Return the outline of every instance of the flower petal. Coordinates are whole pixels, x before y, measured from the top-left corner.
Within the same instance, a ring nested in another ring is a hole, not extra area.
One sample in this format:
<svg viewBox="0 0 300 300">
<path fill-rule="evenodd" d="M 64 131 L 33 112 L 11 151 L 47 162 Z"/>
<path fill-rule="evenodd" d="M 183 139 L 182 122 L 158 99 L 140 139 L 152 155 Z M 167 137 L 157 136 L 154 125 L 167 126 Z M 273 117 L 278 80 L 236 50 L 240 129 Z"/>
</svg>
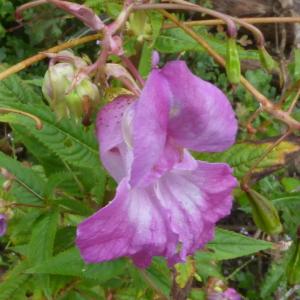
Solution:
<svg viewBox="0 0 300 300">
<path fill-rule="evenodd" d="M 196 250 L 201 248 L 209 241 L 213 238 L 215 223 L 220 219 L 229 214 L 232 206 L 232 198 L 231 194 L 232 190 L 236 185 L 236 180 L 231 174 L 231 168 L 226 164 L 211 164 L 194 160 L 195 164 L 191 163 L 194 158 L 186 156 L 188 161 L 183 161 L 178 167 L 159 179 L 156 188 L 156 195 L 164 211 L 164 214 L 168 216 L 169 229 L 174 233 L 178 235 L 178 243 L 181 243 L 181 247 L 180 252 L 172 257 L 168 257 L 169 263 L 185 260 L 186 255 L 192 254 Z M 188 168 L 184 169 L 185 164 Z"/>
<path fill-rule="evenodd" d="M 83 5 L 71 2 L 59 0 L 47 0 L 48 2 L 53 4 L 60 8 L 61 9 L 73 15 L 84 23 L 85 25 L 93 30 L 98 31 L 102 30 L 104 28 L 104 24 L 99 17 L 95 14 L 93 10 Z"/>
<path fill-rule="evenodd" d="M 170 265 L 185 260 L 186 256 L 205 245 L 213 236 L 215 223 L 230 212 L 232 201 L 231 192 L 236 183 L 231 174 L 231 169 L 225 164 L 212 164 L 196 161 L 193 165 L 190 160 L 194 160 L 186 154 L 186 161 L 182 162 L 180 166 L 161 177 L 154 183 L 146 188 L 137 187 L 132 189 L 129 184 L 127 178 L 123 179 L 119 185 L 114 200 L 108 205 L 80 224 L 77 231 L 77 244 L 85 261 L 94 263 L 118 258 L 124 256 L 131 257 L 137 266 L 146 267 L 150 264 L 152 256 L 166 256 Z M 184 169 L 185 164 L 189 169 Z"/>
<path fill-rule="evenodd" d="M 237 122 L 235 118 L 234 113 L 229 101 L 222 91 L 213 85 L 199 78 L 191 73 L 184 61 L 173 61 L 168 63 L 165 67 L 161 69 L 161 75 L 165 78 L 172 93 L 169 125 L 169 129 L 168 133 L 177 141 L 180 146 L 196 151 L 222 151 L 228 148 L 234 143 L 237 130 Z"/>
<path fill-rule="evenodd" d="M 132 170 L 130 182 L 133 187 L 135 185 L 145 177 L 162 155 L 165 147 L 167 135 L 167 129 L 169 110 L 169 100 L 171 96 L 170 92 L 167 87 L 167 83 L 157 70 L 153 70 L 149 76 L 135 109 L 135 113 L 133 121 L 133 141 L 134 157 L 132 166 Z"/>
<path fill-rule="evenodd" d="M 100 144 L 100 156 L 104 166 L 115 179 L 118 183 L 128 172 L 128 150 L 123 138 L 122 128 L 122 118 L 125 112 L 133 101 L 134 100 L 132 96 L 120 96 L 102 108 L 98 114 L 96 123 L 97 133 L 97 137 Z"/>
<path fill-rule="evenodd" d="M 138 188 L 129 190 L 129 185 L 126 178 L 118 185 L 116 196 L 112 202 L 79 225 L 77 231 L 77 240 L 76 242 L 85 261 L 89 263 L 101 262 L 125 256 L 132 257 L 135 263 L 140 267 L 145 267 L 150 264 L 152 256 L 157 255 L 164 255 L 167 247 L 175 252 L 175 240 L 171 233 L 169 241 L 164 220 L 159 211 L 152 200 L 151 190 Z"/>
<path fill-rule="evenodd" d="M 4 235 L 5 235 L 7 228 L 7 219 L 5 215 L 4 214 L 0 214 L 0 237 Z"/>
</svg>

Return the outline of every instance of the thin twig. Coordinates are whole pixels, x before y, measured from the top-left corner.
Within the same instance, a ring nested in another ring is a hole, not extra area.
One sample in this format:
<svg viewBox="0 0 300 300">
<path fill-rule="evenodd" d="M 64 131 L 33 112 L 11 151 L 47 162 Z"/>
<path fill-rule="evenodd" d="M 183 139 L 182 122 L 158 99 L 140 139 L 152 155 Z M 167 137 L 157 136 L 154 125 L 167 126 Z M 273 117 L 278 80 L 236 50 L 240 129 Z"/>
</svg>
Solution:
<svg viewBox="0 0 300 300">
<path fill-rule="evenodd" d="M 258 116 L 262 111 L 261 107 L 260 107 L 251 115 L 246 124 L 246 127 L 249 133 L 252 134 L 256 132 L 256 129 L 253 127 L 252 123 Z"/>
<path fill-rule="evenodd" d="M 277 24 L 284 23 L 300 23 L 300 17 L 265 17 L 263 18 L 235 18 L 239 20 L 246 22 L 250 24 L 270 24 L 279 23 Z M 189 27 L 198 26 L 208 26 L 225 25 L 225 21 L 218 19 L 212 19 L 208 20 L 190 21 L 183 22 L 184 25 Z M 163 27 L 165 29 L 175 28 L 177 25 L 173 24 L 164 24 Z"/>
<path fill-rule="evenodd" d="M 44 53 L 56 53 L 58 52 L 66 49 L 75 47 L 89 42 L 94 41 L 103 37 L 103 33 L 99 33 L 97 34 L 89 35 L 84 37 L 72 40 L 48 49 L 44 51 L 43 52 L 28 58 L 7 69 L 0 73 L 0 80 L 2 80 L 13 74 L 18 72 L 32 65 L 37 62 L 47 58 L 47 55 Z"/>
<path fill-rule="evenodd" d="M 7 205 L 10 207 L 23 207 L 36 208 L 43 209 L 47 207 L 45 206 L 35 205 L 31 204 L 21 203 L 14 203 Z"/>
<path fill-rule="evenodd" d="M 240 266 L 236 269 L 230 274 L 226 277 L 226 280 L 232 280 L 234 276 L 238 273 L 245 267 L 254 260 L 253 259 L 252 256 L 250 259 L 245 262 Z"/>
<path fill-rule="evenodd" d="M 298 101 L 298 99 L 300 95 L 300 88 L 298 88 L 298 90 L 294 98 L 293 99 L 291 104 L 287 112 L 287 113 L 291 114 L 296 105 Z"/>
<path fill-rule="evenodd" d="M 281 298 L 279 299 L 282 300 L 286 300 L 299 290 L 300 290 L 300 285 L 295 285 L 295 286 L 288 290 L 286 294 Z"/>
<path fill-rule="evenodd" d="M 144 81 L 141 75 L 129 58 L 122 54 L 121 59 L 123 63 L 131 73 L 134 77 L 135 78 L 136 78 L 140 85 L 140 87 L 143 87 L 145 82 Z"/>
<path fill-rule="evenodd" d="M 47 0 L 38 0 L 34 1 L 31 1 L 20 6 L 16 9 L 16 13 L 15 14 L 18 21 L 22 19 L 22 15 L 23 11 L 28 10 L 30 8 L 31 8 L 42 5 L 47 3 Z"/>
<path fill-rule="evenodd" d="M 36 128 L 39 130 L 41 130 L 43 128 L 43 124 L 41 120 L 36 116 L 27 112 L 26 112 L 19 110 L 11 108 L 8 108 L 0 107 L 0 113 L 16 113 L 27 117 L 33 120 L 36 124 Z"/>
</svg>

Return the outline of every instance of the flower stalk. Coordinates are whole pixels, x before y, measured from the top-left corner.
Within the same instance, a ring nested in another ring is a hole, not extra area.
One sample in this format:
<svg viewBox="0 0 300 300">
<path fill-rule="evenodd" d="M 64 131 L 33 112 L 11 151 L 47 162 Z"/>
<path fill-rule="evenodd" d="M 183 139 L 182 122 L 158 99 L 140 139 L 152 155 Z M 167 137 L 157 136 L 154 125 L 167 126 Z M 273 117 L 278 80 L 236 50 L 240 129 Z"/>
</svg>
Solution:
<svg viewBox="0 0 300 300">
<path fill-rule="evenodd" d="M 11 108 L 5 108 L 1 107 L 0 109 L 0 113 L 16 113 L 27 117 L 32 119 L 36 124 L 36 129 L 41 130 L 43 128 L 43 124 L 41 120 L 37 117 L 34 115 L 30 114 L 30 113 L 15 109 Z"/>
</svg>

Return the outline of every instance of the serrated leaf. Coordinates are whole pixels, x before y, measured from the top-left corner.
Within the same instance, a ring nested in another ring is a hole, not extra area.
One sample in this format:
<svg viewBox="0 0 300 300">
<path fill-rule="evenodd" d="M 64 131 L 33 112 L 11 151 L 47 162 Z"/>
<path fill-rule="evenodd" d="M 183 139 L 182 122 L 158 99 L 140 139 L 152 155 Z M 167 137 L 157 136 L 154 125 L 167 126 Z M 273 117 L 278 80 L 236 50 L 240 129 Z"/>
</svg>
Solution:
<svg viewBox="0 0 300 300">
<path fill-rule="evenodd" d="M 148 12 L 148 14 L 149 17 L 152 30 L 152 38 L 151 49 L 159 36 L 163 23 L 163 16 L 159 12 L 153 11 Z"/>
<path fill-rule="evenodd" d="M 25 146 L 29 153 L 33 155 L 36 159 L 43 167 L 47 175 L 52 173 L 64 171 L 65 167 L 62 161 L 56 154 L 52 152 L 43 144 L 36 138 L 30 133 L 26 127 L 18 125 L 11 125 L 16 141 L 21 142 Z"/>
<path fill-rule="evenodd" d="M 14 124 L 18 124 L 24 126 L 32 136 L 39 140 L 42 144 L 57 155 L 63 160 L 74 166 L 86 168 L 96 168 L 100 165 L 99 162 L 97 144 L 93 129 L 86 130 L 82 125 L 74 123 L 72 120 L 62 120 L 58 123 L 52 111 L 45 105 L 37 105 L 33 106 L 29 105 L 25 105 L 18 103 L 6 103 L 4 107 L 9 107 L 21 110 L 32 114 L 40 118 L 43 123 L 43 128 L 40 130 L 36 129 L 32 120 L 27 117 L 15 114 L 12 118 L 12 114 L 6 115 L 10 117 L 0 116 L 0 120 Z"/>
<path fill-rule="evenodd" d="M 48 178 L 48 181 L 45 187 L 45 191 L 44 192 L 46 197 L 49 198 L 55 198 L 55 195 L 56 189 L 61 187 L 61 189 L 66 190 L 73 193 L 78 193 L 80 192 L 78 188 L 79 187 L 74 184 L 74 179 L 73 174 L 65 172 L 59 172 L 51 174 Z"/>
<path fill-rule="evenodd" d="M 18 161 L 8 156 L 1 152 L 0 153 L 0 167 L 7 169 L 10 173 L 14 175 L 16 179 L 15 180 L 17 184 L 21 186 L 23 190 L 30 192 L 30 196 L 36 201 L 34 202 L 40 202 L 43 198 L 44 190 L 45 186 L 45 182 L 42 177 L 38 176 L 38 174 L 31 169 L 23 165 Z M 21 202 L 25 199 L 22 196 L 17 202 Z"/>
<path fill-rule="evenodd" d="M 10 221 L 10 225 L 12 229 L 10 235 L 10 239 L 14 245 L 24 245 L 23 249 L 27 248 L 27 243 L 29 242 L 30 236 L 32 232 L 33 225 L 40 216 L 42 212 L 41 211 L 37 209 L 32 209 L 34 210 L 28 211 L 24 214 L 24 213 L 20 211 L 16 211 L 15 213 L 15 217 Z"/>
<path fill-rule="evenodd" d="M 3 80 L 0 81 L 0 103 L 3 101 L 19 102 L 26 103 L 38 103 L 42 101 L 41 96 L 36 93 L 32 87 L 32 86 L 27 83 L 23 80 L 17 75 L 12 75 L 7 78 Z M 4 70 L 3 66 L 0 70 Z"/>
<path fill-rule="evenodd" d="M 163 258 L 159 257 L 154 257 L 151 264 L 147 269 L 147 270 L 141 272 L 141 274 L 145 282 L 151 287 L 156 286 L 156 288 L 160 290 L 162 294 L 163 294 L 167 297 L 169 296 L 171 287 L 171 277 L 170 270 L 167 265 L 165 260 Z"/>
<path fill-rule="evenodd" d="M 270 147 L 276 140 L 275 138 L 274 141 L 263 142 L 259 143 L 251 142 L 236 144 L 226 151 L 221 153 L 208 153 L 194 154 L 197 159 L 213 162 L 225 162 L 234 168 L 234 175 L 239 178 L 243 177 L 257 161 Z M 290 157 L 300 152 L 300 145 L 299 140 L 297 137 L 296 139 L 282 142 L 269 153 L 259 164 L 253 171 L 253 176 L 259 176 L 266 174 L 286 165 L 287 162 Z"/>
<path fill-rule="evenodd" d="M 54 246 L 54 242 L 57 229 L 58 225 L 58 221 L 59 215 L 57 211 L 53 211 L 55 212 L 50 212 L 45 215 L 42 219 L 37 222 L 34 226 L 32 234 L 31 239 L 28 246 L 28 259 L 32 265 L 36 265 L 44 261 L 52 256 Z"/>
<path fill-rule="evenodd" d="M 272 264 L 269 268 L 268 272 L 261 286 L 260 294 L 262 298 L 262 299 L 266 299 L 269 296 L 277 289 L 279 284 L 281 280 L 284 275 L 284 267 L 276 262 Z"/>
<path fill-rule="evenodd" d="M 14 296 L 23 292 L 24 292 L 25 295 L 26 289 L 25 291 L 24 287 L 26 283 L 29 278 L 29 274 L 22 274 L 26 269 L 28 267 L 26 262 L 21 262 L 23 263 L 18 264 L 11 270 L 4 274 L 4 281 L 0 283 L 0 300 L 10 300 L 14 299 L 18 300 Z"/>
<path fill-rule="evenodd" d="M 63 190 L 63 191 L 76 196 L 81 193 L 82 186 L 79 187 L 79 183 L 84 186 L 84 191 L 90 191 L 97 199 L 97 203 L 101 203 L 104 192 L 106 174 L 100 166 L 100 162 L 92 169 L 88 167 L 82 168 L 84 167 L 69 166 L 67 162 L 63 161 L 57 154 L 51 151 L 29 131 L 24 127 L 16 125 L 13 125 L 14 132 L 16 135 L 16 139 L 24 144 L 29 152 L 36 158 L 43 167 L 48 178 L 48 182 L 45 191 L 46 197 L 50 197 L 52 188 L 52 192 L 56 186 Z M 86 174 L 90 174 L 90 176 L 86 176 Z M 91 191 L 93 189 L 97 192 Z M 54 179 L 55 176 L 58 179 Z"/>
<path fill-rule="evenodd" d="M 143 45 L 141 56 L 138 69 L 143 78 L 146 78 L 149 73 L 150 73 L 152 66 L 152 53 L 153 49 L 150 46 L 148 42 L 145 42 Z"/>
<path fill-rule="evenodd" d="M 281 282 L 286 280 L 285 275 L 286 269 L 288 265 L 289 259 L 291 256 L 291 252 L 290 250 L 286 252 L 285 252 L 283 257 L 278 260 L 274 260 L 271 265 L 270 265 L 262 283 L 260 287 L 260 294 L 262 299 L 268 299 L 268 297 L 272 295 L 272 294 L 278 287 Z"/>
<path fill-rule="evenodd" d="M 0 300 L 10 300 L 15 299 L 13 300 L 21 299 L 16 297 L 18 293 L 20 298 L 20 295 L 21 292 L 25 300 L 25 296 L 26 292 L 24 289 L 24 286 L 26 283 L 29 277 L 27 274 L 19 274 L 12 278 L 11 278 L 0 284 Z"/>
<path fill-rule="evenodd" d="M 197 252 L 196 254 L 199 258 L 203 257 L 208 256 L 215 260 L 220 260 L 231 259 L 249 255 L 260 251 L 265 250 L 272 248 L 273 244 L 272 243 L 247 237 L 241 234 L 219 228 L 216 230 L 216 234 L 214 240 L 208 243 L 206 247 L 214 252 L 213 253 Z"/>
<path fill-rule="evenodd" d="M 296 285 L 300 283 L 300 241 L 298 236 L 298 239 L 291 248 L 291 257 L 288 264 L 286 271 L 287 279 L 288 277 L 288 282 L 291 286 Z"/>
<path fill-rule="evenodd" d="M 89 279 L 94 279 L 99 282 L 103 282 L 115 277 L 121 274 L 125 270 L 126 262 L 125 260 L 119 260 L 102 263 L 101 264 L 85 265 L 81 257 L 77 248 L 71 248 L 63 252 L 62 252 L 40 264 L 32 268 L 27 271 L 29 273 L 52 274 L 58 275 L 73 276 Z"/>
</svg>

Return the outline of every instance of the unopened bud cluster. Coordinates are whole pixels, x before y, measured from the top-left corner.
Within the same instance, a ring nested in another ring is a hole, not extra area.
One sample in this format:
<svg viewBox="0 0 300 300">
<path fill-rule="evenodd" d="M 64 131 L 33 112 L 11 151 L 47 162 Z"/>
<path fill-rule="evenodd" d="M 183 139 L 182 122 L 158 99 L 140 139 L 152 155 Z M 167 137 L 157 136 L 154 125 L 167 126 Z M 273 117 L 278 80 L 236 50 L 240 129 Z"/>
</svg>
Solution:
<svg viewBox="0 0 300 300">
<path fill-rule="evenodd" d="M 88 66 L 87 65 L 86 61 L 79 57 L 77 57 L 70 51 L 62 51 L 53 59 L 60 62 L 51 65 L 45 75 L 42 88 L 43 93 L 53 111 L 55 112 L 59 120 L 65 117 L 74 119 L 77 121 L 82 121 L 94 108 L 99 101 L 100 97 L 97 86 L 93 83 L 88 75 L 84 75 L 78 76 L 80 70 Z"/>
</svg>

